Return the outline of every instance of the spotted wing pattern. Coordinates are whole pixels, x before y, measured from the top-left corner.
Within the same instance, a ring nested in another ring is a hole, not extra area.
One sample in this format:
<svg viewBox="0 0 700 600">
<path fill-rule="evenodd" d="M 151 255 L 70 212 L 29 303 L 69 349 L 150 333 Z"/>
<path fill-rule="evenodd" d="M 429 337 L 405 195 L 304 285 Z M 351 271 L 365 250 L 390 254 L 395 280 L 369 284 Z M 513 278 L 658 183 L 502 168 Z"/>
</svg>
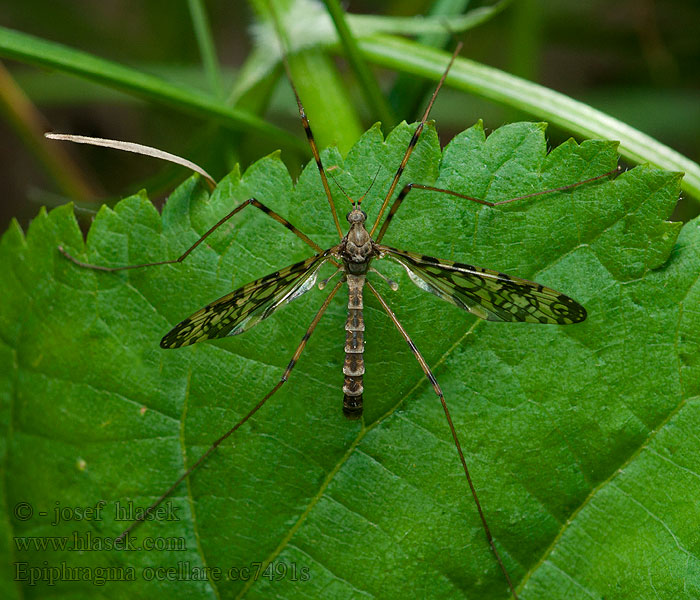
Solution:
<svg viewBox="0 0 700 600">
<path fill-rule="evenodd" d="M 379 250 L 400 263 L 417 286 L 483 319 L 494 321 L 527 322 L 565 325 L 583 321 L 586 317 L 586 309 L 566 295 L 537 283 L 478 267 L 399 250 L 380 245 Z"/>
<path fill-rule="evenodd" d="M 319 269 L 328 258 L 330 250 L 302 261 L 247 284 L 204 307 L 180 323 L 164 336 L 160 344 L 162 348 L 176 348 L 205 340 L 240 334 L 271 315 L 277 308 L 297 298 L 314 286 Z"/>
</svg>

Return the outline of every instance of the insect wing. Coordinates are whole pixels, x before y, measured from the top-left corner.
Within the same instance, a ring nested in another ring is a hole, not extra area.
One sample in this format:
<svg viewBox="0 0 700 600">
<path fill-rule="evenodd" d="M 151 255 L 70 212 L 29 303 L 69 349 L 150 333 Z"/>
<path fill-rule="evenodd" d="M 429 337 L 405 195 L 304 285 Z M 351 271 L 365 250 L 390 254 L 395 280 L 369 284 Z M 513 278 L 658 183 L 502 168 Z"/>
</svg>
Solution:
<svg viewBox="0 0 700 600">
<path fill-rule="evenodd" d="M 328 252 L 325 252 L 258 279 L 222 297 L 201 309 L 180 323 L 164 336 L 160 345 L 164 348 L 176 348 L 205 340 L 240 334 L 249 329 L 262 320 L 268 317 L 281 306 L 292 301 L 311 289 L 315 283 L 318 271 L 328 258 Z"/>
<path fill-rule="evenodd" d="M 411 279 L 417 286 L 481 318 L 493 321 L 525 322 L 566 325 L 583 321 L 587 317 L 585 308 L 566 295 L 537 283 L 514 277 L 495 271 L 381 246 L 380 249 L 403 266 Z"/>
</svg>

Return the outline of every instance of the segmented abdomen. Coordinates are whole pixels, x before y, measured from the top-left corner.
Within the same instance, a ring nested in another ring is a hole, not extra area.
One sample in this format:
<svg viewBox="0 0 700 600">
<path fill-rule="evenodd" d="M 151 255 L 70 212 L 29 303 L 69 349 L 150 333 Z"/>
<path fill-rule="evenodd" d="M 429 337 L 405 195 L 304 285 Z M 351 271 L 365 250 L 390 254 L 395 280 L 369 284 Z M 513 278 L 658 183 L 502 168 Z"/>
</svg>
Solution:
<svg viewBox="0 0 700 600">
<path fill-rule="evenodd" d="M 364 348 L 363 288 L 365 275 L 357 275 L 347 274 L 347 280 L 349 296 L 348 303 L 348 315 L 345 327 L 346 332 L 345 357 L 343 372 L 345 376 L 343 390 L 344 394 L 343 407 L 344 415 L 350 419 L 357 419 L 362 415 L 363 401 L 363 375 L 365 371 L 363 354 Z"/>
</svg>

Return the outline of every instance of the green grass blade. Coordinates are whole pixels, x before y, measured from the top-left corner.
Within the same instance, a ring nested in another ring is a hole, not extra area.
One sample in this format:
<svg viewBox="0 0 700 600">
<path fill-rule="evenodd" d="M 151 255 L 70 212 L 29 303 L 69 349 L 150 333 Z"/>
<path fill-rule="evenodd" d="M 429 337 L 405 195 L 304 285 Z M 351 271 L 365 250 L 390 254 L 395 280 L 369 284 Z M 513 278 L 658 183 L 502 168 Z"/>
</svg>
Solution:
<svg viewBox="0 0 700 600">
<path fill-rule="evenodd" d="M 392 127 L 395 123 L 395 117 L 388 102 L 360 52 L 355 39 L 346 22 L 344 12 L 338 0 L 323 0 L 334 23 L 339 39 L 348 60 L 359 81 L 361 90 L 366 101 L 373 111 L 387 127 Z"/>
<path fill-rule="evenodd" d="M 220 67 L 209 22 L 204 5 L 202 0 L 188 0 L 188 6 L 194 30 L 203 64 L 212 93 L 219 99 L 223 97 L 223 88 Z"/>
<path fill-rule="evenodd" d="M 215 120 L 233 129 L 251 131 L 275 139 L 278 143 L 298 148 L 304 148 L 303 141 L 253 115 L 224 105 L 196 90 L 179 87 L 156 77 L 69 47 L 0 26 L 0 55 L 34 65 L 52 68 L 79 76 L 138 96 L 144 99 L 160 103 L 193 114 Z"/>
<path fill-rule="evenodd" d="M 416 78 L 407 73 L 400 72 L 391 90 L 390 97 L 391 104 L 396 113 L 407 119 L 417 118 L 426 101 L 426 97 L 431 93 L 431 84 L 427 81 Z M 450 20 L 458 17 L 468 8 L 469 0 L 436 0 L 430 8 L 430 17 L 438 16 Z M 442 33 L 429 33 L 418 36 L 417 41 L 424 45 L 436 48 L 444 49 L 450 40 L 450 32 L 446 30 Z"/>
<path fill-rule="evenodd" d="M 700 165 L 640 131 L 594 108 L 555 91 L 468 59 L 458 58 L 449 74 L 447 85 L 526 112 L 536 118 L 545 120 L 579 136 L 620 141 L 619 151 L 622 156 L 633 162 L 648 163 L 659 168 L 686 172 L 681 185 L 684 191 L 695 198 L 700 200 Z M 398 69 L 433 79 L 439 79 L 449 58 L 449 54 L 409 41 L 389 36 L 378 36 L 359 40 L 360 48 L 367 58 L 383 66 Z"/>
<path fill-rule="evenodd" d="M 474 9 L 463 15 L 452 15 L 448 20 L 443 13 L 424 17 L 391 17 L 357 14 L 345 14 L 345 20 L 354 38 L 365 37 L 381 33 L 398 33 L 406 35 L 429 35 L 440 36 L 457 33 L 475 27 L 499 13 L 509 4 L 511 0 L 502 0 L 491 6 Z M 275 0 L 280 3 L 281 11 L 291 14 L 283 24 L 288 42 L 288 53 L 294 54 L 310 48 L 338 51 L 338 36 L 332 20 L 326 11 L 322 11 L 309 0 Z M 248 0 L 260 18 L 259 23 L 253 30 L 253 37 L 257 39 L 253 60 L 249 60 L 244 74 L 231 93 L 231 98 L 239 98 L 274 70 L 279 63 L 277 36 L 271 24 L 267 22 L 267 0 Z"/>
<path fill-rule="evenodd" d="M 356 36 L 362 34 L 390 33 L 403 35 L 452 34 L 462 32 L 473 28 L 493 18 L 508 6 L 513 0 L 501 0 L 492 6 L 482 7 L 471 10 L 463 15 L 454 15 L 448 19 L 439 14 L 424 17 L 420 16 L 394 17 L 371 15 L 348 15 L 348 21 Z"/>
<path fill-rule="evenodd" d="M 347 153 L 363 132 L 356 109 L 341 77 L 331 59 L 321 47 L 311 47 L 298 50 L 294 41 L 299 32 L 299 25 L 308 17 L 307 6 L 301 3 L 284 0 L 273 0 L 269 4 L 255 0 L 251 4 L 256 10 L 262 23 L 270 26 L 269 31 L 273 37 L 267 41 L 273 53 L 268 66 L 276 66 L 279 56 L 278 34 L 282 39 L 283 45 L 287 52 L 291 76 L 310 122 L 318 147 L 337 145 L 342 153 Z M 272 17 L 269 10 L 269 6 L 273 8 L 279 23 L 278 28 L 272 27 Z M 327 15 L 316 6 L 315 10 Z"/>
</svg>

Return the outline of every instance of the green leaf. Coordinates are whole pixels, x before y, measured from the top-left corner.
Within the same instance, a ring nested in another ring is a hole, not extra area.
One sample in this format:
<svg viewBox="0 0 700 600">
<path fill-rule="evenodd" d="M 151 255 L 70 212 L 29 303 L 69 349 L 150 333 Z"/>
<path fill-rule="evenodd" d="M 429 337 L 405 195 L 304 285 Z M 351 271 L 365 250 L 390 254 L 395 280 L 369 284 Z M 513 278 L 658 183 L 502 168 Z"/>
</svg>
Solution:
<svg viewBox="0 0 700 600">
<path fill-rule="evenodd" d="M 59 243 L 84 260 L 112 266 L 175 258 L 233 207 L 252 195 L 288 218 L 324 247 L 338 241 L 314 163 L 305 169 L 295 187 L 276 153 L 224 179 L 210 198 L 195 177 L 173 192 L 160 217 L 143 193 L 99 212 L 84 245 L 70 205 L 39 214 L 25 236 L 15 224 L 1 239 L 0 259 L 5 282 L 0 311 L 3 485 L 2 597 L 139 598 L 509 598 L 507 588 L 482 531 L 439 403 L 405 343 L 370 294 L 365 297 L 366 340 L 365 421 L 345 421 L 341 411 L 345 308 L 342 293 L 330 306 L 285 386 L 166 501 L 164 514 L 134 530 L 137 545 L 145 538 L 186 549 L 74 552 L 66 550 L 18 549 L 30 537 L 83 535 L 112 540 L 128 523 L 115 521 L 115 503 L 147 506 L 277 382 L 325 294 L 313 290 L 243 335 L 175 350 L 161 350 L 158 340 L 181 319 L 239 285 L 310 255 L 311 249 L 259 211 L 245 210 L 181 264 L 113 274 L 79 269 L 57 253 Z M 415 191 L 409 195 L 384 239 L 389 245 L 500 270 L 547 284 L 579 300 L 589 312 L 587 322 L 567 327 L 483 322 L 416 288 L 397 266 L 377 261 L 378 268 L 401 283 L 396 293 L 376 283 L 432 367 L 443 389 L 494 538 L 522 598 L 694 598 L 699 594 L 697 432 L 700 419 L 699 315 L 700 221 L 681 226 L 666 221 L 678 198 L 679 175 L 642 167 L 606 180 L 493 208 L 442 194 Z M 613 142 L 566 143 L 547 154 L 542 124 L 516 123 L 485 136 L 480 124 L 458 135 L 441 154 L 434 129 L 426 128 L 402 179 L 447 188 L 493 201 L 577 182 L 611 170 L 617 161 Z M 370 128 L 345 158 L 327 149 L 322 160 L 349 195 L 359 198 L 377 178 L 362 206 L 373 218 L 414 129 L 402 124 L 384 141 L 378 127 Z M 135 582 L 95 584 L 81 579 L 29 585 L 28 569 L 65 566 L 97 578 L 97 567 L 134 568 Z M 100 519 L 52 523 L 54 507 L 88 508 L 105 500 Z M 204 566 L 223 570 L 206 581 L 182 580 Z M 331 185 L 341 215 L 350 208 L 346 197 Z M 271 561 L 275 568 L 255 578 L 256 565 Z M 34 508 L 27 520 L 21 502 Z"/>
</svg>

